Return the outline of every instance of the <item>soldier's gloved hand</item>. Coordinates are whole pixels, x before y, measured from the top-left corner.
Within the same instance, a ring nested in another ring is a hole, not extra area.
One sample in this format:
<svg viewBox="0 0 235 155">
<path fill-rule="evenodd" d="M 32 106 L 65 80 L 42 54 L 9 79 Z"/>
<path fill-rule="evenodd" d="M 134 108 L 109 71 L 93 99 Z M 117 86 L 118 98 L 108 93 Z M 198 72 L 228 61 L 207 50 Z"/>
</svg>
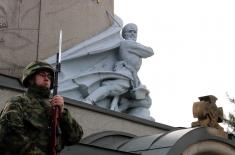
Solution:
<svg viewBox="0 0 235 155">
<path fill-rule="evenodd" d="M 53 106 L 59 106 L 62 114 L 63 111 L 64 109 L 64 101 L 63 97 L 59 95 L 55 95 L 50 101 L 50 102 L 52 105 Z"/>
</svg>

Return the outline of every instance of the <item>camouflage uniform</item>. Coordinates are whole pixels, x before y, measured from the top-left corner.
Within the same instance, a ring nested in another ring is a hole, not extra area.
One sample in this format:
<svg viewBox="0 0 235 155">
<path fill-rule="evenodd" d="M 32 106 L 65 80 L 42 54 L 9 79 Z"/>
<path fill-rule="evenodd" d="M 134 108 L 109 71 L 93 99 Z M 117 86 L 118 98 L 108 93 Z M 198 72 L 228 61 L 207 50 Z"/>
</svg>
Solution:
<svg viewBox="0 0 235 155">
<path fill-rule="evenodd" d="M 51 105 L 49 101 L 50 90 L 34 85 L 28 88 L 27 92 L 22 95 L 17 96 L 13 97 L 7 102 L 5 107 L 1 113 L 0 126 L 0 154 L 7 155 L 7 154 L 32 155 L 48 155 L 50 151 L 50 141 L 51 109 Z M 58 152 L 62 149 L 64 145 L 71 145 L 78 142 L 81 138 L 83 134 L 83 131 L 81 127 L 71 116 L 68 110 L 64 108 L 60 121 L 60 130 L 58 138 L 58 146 L 57 148 Z"/>
</svg>

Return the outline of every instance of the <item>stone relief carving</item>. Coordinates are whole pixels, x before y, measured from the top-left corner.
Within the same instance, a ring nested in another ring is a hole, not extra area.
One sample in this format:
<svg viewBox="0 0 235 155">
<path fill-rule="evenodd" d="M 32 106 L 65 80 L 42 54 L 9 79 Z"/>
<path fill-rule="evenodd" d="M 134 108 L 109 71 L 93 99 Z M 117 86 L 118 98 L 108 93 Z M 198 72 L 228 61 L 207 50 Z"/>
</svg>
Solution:
<svg viewBox="0 0 235 155">
<path fill-rule="evenodd" d="M 0 2 L 0 43 L 3 42 L 4 42 L 4 39 L 3 36 L 4 38 L 3 31 L 8 27 L 7 18 L 5 7 L 2 6 Z"/>
<path fill-rule="evenodd" d="M 144 85 L 142 85 L 138 77 L 137 73 L 141 66 L 142 58 L 146 58 L 152 56 L 153 52 L 152 48 L 143 45 L 136 42 L 137 36 L 137 26 L 134 24 L 128 24 L 122 29 L 123 34 L 121 38 L 120 34 L 121 28 L 115 24 L 104 32 L 62 53 L 62 72 L 59 78 L 59 91 L 63 96 L 77 100 L 80 100 L 89 104 L 93 104 L 97 106 L 132 115 L 150 120 L 154 120 L 150 115 L 149 109 L 151 105 L 151 99 L 149 96 L 149 92 Z M 55 64 L 55 56 L 47 59 L 48 63 Z"/>
<path fill-rule="evenodd" d="M 0 16 L 0 30 L 4 30 L 3 29 L 8 27 L 7 21 L 5 17 L 4 16 Z"/>
<path fill-rule="evenodd" d="M 27 54 L 26 50 L 27 51 L 35 46 L 34 41 L 35 39 L 31 36 L 33 36 L 31 32 L 33 32 L 33 30 L 26 30 L 22 27 L 19 25 L 23 22 L 22 21 L 20 17 L 21 14 L 24 13 L 26 7 L 22 3 L 22 1 L 16 0 L 1 0 L 0 3 L 0 50 L 1 48 L 0 57 L 0 72 L 6 74 L 10 75 L 17 76 L 21 74 L 21 70 L 24 66 L 23 61 L 24 63 L 25 58 L 18 59 L 19 56 L 26 54 L 27 55 L 31 55 L 28 53 L 33 53 L 31 49 Z"/>
<path fill-rule="evenodd" d="M 32 41 L 30 41 L 30 39 L 24 36 L 20 33 L 21 28 L 19 26 L 19 20 L 18 22 L 19 15 L 19 11 L 18 13 L 19 7 L 19 1 L 7 0 L 9 1 L 4 0 L 0 2 L 0 29 L 1 33 L 0 36 L 2 44 L 3 47 L 8 49 L 12 51 L 15 51 L 25 47 L 32 43 Z M 10 23 L 7 22 L 9 21 Z"/>
<path fill-rule="evenodd" d="M 17 0 L 1 0 L 0 3 L 0 20 L 1 18 L 0 22 L 1 28 L 8 28 L 10 26 L 12 28 L 17 28 L 18 24 L 19 10 L 19 1 Z"/>
</svg>

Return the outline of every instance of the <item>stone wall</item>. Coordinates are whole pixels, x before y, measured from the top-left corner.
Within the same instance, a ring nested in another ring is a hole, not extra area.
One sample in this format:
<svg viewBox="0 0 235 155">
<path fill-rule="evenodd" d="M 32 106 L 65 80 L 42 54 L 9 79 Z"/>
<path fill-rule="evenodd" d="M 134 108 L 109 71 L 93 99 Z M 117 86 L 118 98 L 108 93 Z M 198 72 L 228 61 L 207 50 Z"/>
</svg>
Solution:
<svg viewBox="0 0 235 155">
<path fill-rule="evenodd" d="M 18 77 L 20 76 L 22 68 L 30 62 L 37 59 L 44 59 L 55 54 L 58 50 L 59 29 L 63 29 L 63 50 L 70 48 L 82 41 L 86 40 L 91 37 L 101 32 L 107 28 L 112 24 L 112 20 L 107 13 L 113 15 L 113 9 L 114 7 L 113 0 L 100 0 L 102 1 L 94 0 L 50 0 L 1 0 L 0 3 L 0 73 L 11 75 Z"/>
<path fill-rule="evenodd" d="M 83 128 L 84 132 L 84 137 L 88 136 L 92 134 L 97 133 L 104 131 L 119 131 L 128 133 L 133 134 L 138 136 L 151 135 L 166 132 L 170 130 L 173 130 L 174 128 L 166 125 L 157 123 L 131 116 L 126 114 L 115 112 L 94 106 L 79 102 L 67 99 L 66 102 L 65 107 L 68 108 L 74 118 L 80 123 Z M 22 93 L 22 91 L 12 90 L 14 89 L 2 88 L 0 84 L 0 108 L 1 110 L 4 106 L 6 101 L 12 96 L 17 95 Z"/>
<path fill-rule="evenodd" d="M 120 118 L 122 117 L 117 117 L 103 113 L 79 107 L 74 108 L 76 107 L 67 104 L 66 106 L 70 111 L 72 114 L 81 125 L 83 127 L 84 133 L 84 137 L 85 137 L 92 134 L 97 133 L 104 131 L 119 131 L 128 133 L 133 134 L 138 136 L 151 135 L 166 132 L 166 130 L 160 128 L 154 127 L 154 121 L 152 126 L 140 123 L 131 120 Z M 128 116 L 127 114 L 124 115 Z"/>
</svg>

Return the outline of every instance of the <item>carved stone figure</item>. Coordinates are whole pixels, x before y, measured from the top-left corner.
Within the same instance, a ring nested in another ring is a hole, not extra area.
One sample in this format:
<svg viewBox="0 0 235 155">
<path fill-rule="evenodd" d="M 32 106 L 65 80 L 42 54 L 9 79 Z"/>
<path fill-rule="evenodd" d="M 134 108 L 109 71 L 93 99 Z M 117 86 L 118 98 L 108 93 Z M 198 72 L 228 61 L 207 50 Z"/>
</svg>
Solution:
<svg viewBox="0 0 235 155">
<path fill-rule="evenodd" d="M 212 95 L 208 95 L 208 96 L 199 97 L 200 102 L 195 102 L 193 105 L 193 114 L 194 118 L 198 118 L 198 121 L 194 122 L 192 122 L 192 127 L 202 126 L 207 127 L 211 127 L 217 129 L 218 131 L 217 135 L 222 137 L 227 138 L 228 134 L 224 132 L 223 126 L 222 128 L 219 124 L 220 123 L 223 121 L 223 111 L 222 107 L 218 107 L 216 106 L 216 102 L 217 98 L 216 97 Z"/>
<path fill-rule="evenodd" d="M 101 86 L 86 97 L 86 101 L 90 103 L 97 104 L 98 106 L 99 101 L 107 97 L 114 97 L 110 103 L 110 109 L 113 110 L 127 113 L 132 115 L 139 116 L 150 119 L 153 118 L 148 118 L 149 114 L 150 116 L 149 109 L 151 105 L 151 100 L 149 96 L 148 97 L 149 92 L 140 82 L 139 77 L 138 79 L 137 73 L 139 70 L 142 62 L 142 58 L 146 58 L 153 55 L 153 50 L 150 48 L 136 42 L 137 38 L 137 25 L 130 23 L 125 26 L 122 31 L 122 37 L 125 38 L 121 42 L 119 49 L 118 57 L 120 61 L 116 62 L 115 67 L 114 65 L 113 71 L 131 77 L 130 79 L 123 79 L 107 80 L 102 82 Z"/>
<path fill-rule="evenodd" d="M 152 49 L 136 42 L 137 36 L 137 26 L 134 24 L 127 24 L 123 29 L 123 39 L 120 35 L 121 28 L 115 23 L 110 28 L 94 37 L 62 53 L 62 71 L 59 80 L 59 90 L 62 95 L 66 97 L 81 101 L 101 107 L 117 111 L 126 113 L 150 120 L 154 120 L 150 115 L 149 109 L 151 105 L 151 100 L 149 96 L 149 91 L 141 83 L 137 75 L 137 73 L 141 65 L 142 59 L 153 55 Z M 55 56 L 47 59 L 48 63 L 55 64 Z M 116 17 L 118 22 L 120 20 Z"/>
</svg>

